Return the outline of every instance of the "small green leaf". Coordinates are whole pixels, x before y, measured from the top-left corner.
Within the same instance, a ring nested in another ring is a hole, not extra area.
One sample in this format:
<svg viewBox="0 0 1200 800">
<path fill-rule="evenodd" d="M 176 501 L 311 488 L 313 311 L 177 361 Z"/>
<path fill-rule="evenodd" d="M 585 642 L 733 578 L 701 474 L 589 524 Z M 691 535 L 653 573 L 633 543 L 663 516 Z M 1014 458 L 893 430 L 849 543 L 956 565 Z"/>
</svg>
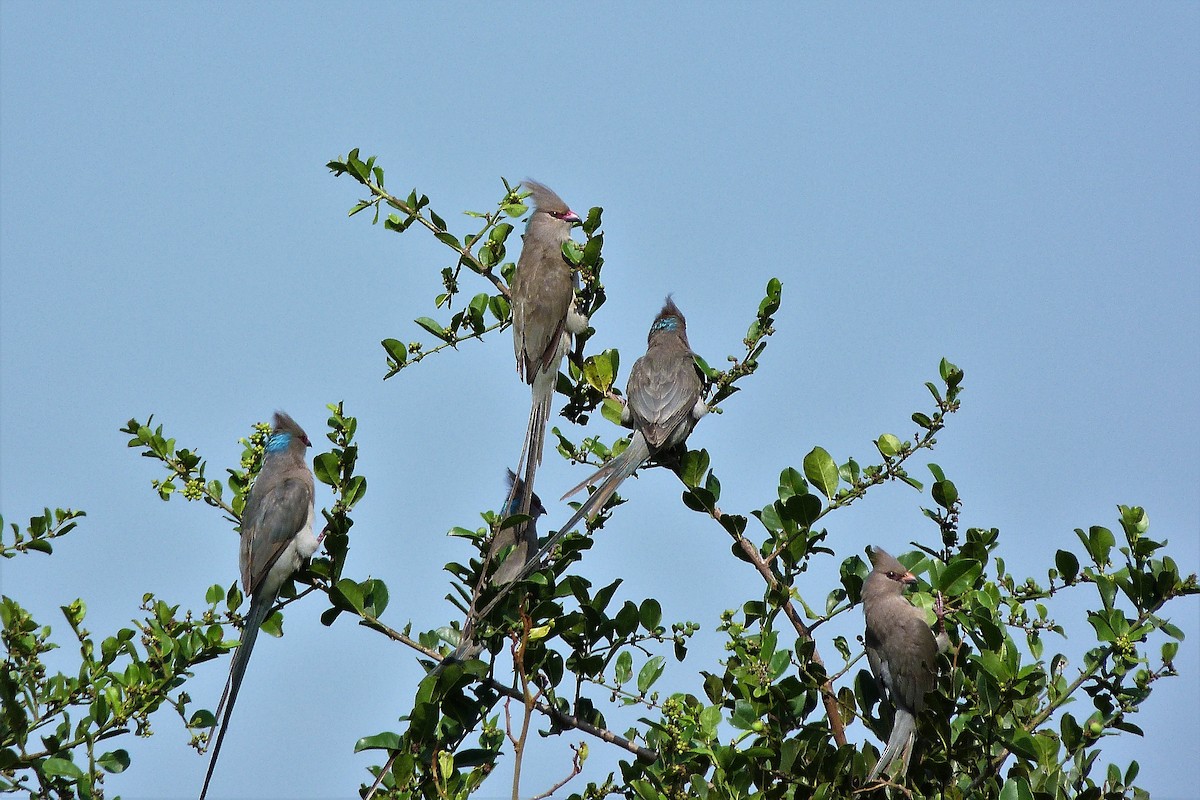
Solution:
<svg viewBox="0 0 1200 800">
<path fill-rule="evenodd" d="M 875 443 L 880 453 L 886 458 L 891 458 L 895 456 L 900 452 L 902 445 L 901 440 L 893 434 L 886 433 L 881 435 Z"/>
<path fill-rule="evenodd" d="M 948 595 L 955 596 L 962 594 L 970 590 L 982 572 L 982 565 L 978 560 L 961 558 L 950 563 L 938 576 L 937 583 L 937 589 Z"/>
<path fill-rule="evenodd" d="M 98 757 L 97 762 L 104 770 L 110 773 L 118 774 L 127 769 L 130 763 L 130 758 L 127 752 L 123 749 L 119 749 L 113 751 L 107 752 Z"/>
<path fill-rule="evenodd" d="M 617 658 L 615 668 L 615 677 L 618 685 L 622 685 L 627 682 L 632 678 L 632 654 L 627 650 L 622 650 Z"/>
<path fill-rule="evenodd" d="M 449 341 L 451 337 L 444 327 L 434 320 L 427 317 L 420 317 L 414 321 L 421 327 L 436 337 L 444 341 Z"/>
<path fill-rule="evenodd" d="M 799 494 L 806 494 L 808 491 L 808 485 L 798 471 L 791 467 L 787 467 L 780 473 L 778 494 L 781 501 L 785 501 L 790 497 Z"/>
<path fill-rule="evenodd" d="M 282 627 L 283 621 L 283 617 L 281 612 L 275 611 L 268 616 L 263 622 L 260 628 L 261 631 L 273 637 L 278 638 L 283 635 Z"/>
<path fill-rule="evenodd" d="M 932 496 L 936 503 L 950 511 L 958 499 L 958 492 L 953 482 L 946 480 L 939 480 L 932 485 L 931 491 Z"/>
<path fill-rule="evenodd" d="M 381 344 L 389 356 L 399 364 L 403 365 L 407 359 L 407 348 L 405 344 L 394 338 L 388 338 L 381 341 Z"/>
<path fill-rule="evenodd" d="M 601 408 L 601 413 L 603 418 L 617 425 L 621 424 L 624 407 L 619 401 L 606 397 L 603 402 Z"/>
<path fill-rule="evenodd" d="M 820 447 L 816 447 L 805 456 L 803 463 L 805 477 L 828 499 L 832 499 L 836 491 L 840 479 L 838 468 L 834 460 L 827 451 Z"/>
<path fill-rule="evenodd" d="M 639 693 L 646 693 L 662 674 L 665 666 L 665 659 L 661 656 L 654 656 L 647 662 L 639 672 L 637 682 Z"/>
<path fill-rule="evenodd" d="M 652 597 L 643 601 L 639 609 L 640 620 L 643 628 L 647 631 L 652 633 L 660 626 L 662 615 L 662 611 L 660 603 Z"/>
<path fill-rule="evenodd" d="M 715 738 L 722 718 L 722 710 L 720 706 L 707 706 L 701 713 L 699 719 L 702 731 L 709 740 Z"/>
<path fill-rule="evenodd" d="M 694 489 L 699 487 L 709 466 L 710 458 L 706 450 L 688 451 L 681 460 L 680 476 L 686 486 Z"/>
<path fill-rule="evenodd" d="M 346 609 L 362 613 L 363 609 L 363 594 L 359 584 L 350 579 L 345 578 L 338 581 L 330 595 L 336 604 L 339 600 L 344 601 Z"/>
<path fill-rule="evenodd" d="M 590 357 L 584 362 L 583 375 L 585 379 L 593 388 L 602 393 L 607 393 L 612 387 L 619 364 L 619 354 L 617 350 L 609 349 Z"/>
<path fill-rule="evenodd" d="M 339 460 L 336 454 L 332 452 L 326 452 L 317 455 L 314 460 L 314 474 L 319 481 L 330 486 L 337 486 L 340 480 L 340 467 Z"/>
<path fill-rule="evenodd" d="M 381 749 L 386 750 L 398 750 L 400 743 L 400 735 L 390 732 L 383 732 L 381 733 L 359 739 L 354 746 L 354 752 L 361 752 L 367 750 Z"/>
<path fill-rule="evenodd" d="M 42 764 L 42 769 L 45 775 L 52 777 L 61 777 L 78 780 L 84 778 L 85 774 L 79 767 L 69 760 L 57 757 L 52 757 L 45 760 Z"/>
<path fill-rule="evenodd" d="M 1056 553 L 1055 560 L 1056 567 L 1064 580 L 1069 583 L 1073 582 L 1078 574 L 1080 565 L 1077 557 L 1072 553 L 1068 551 L 1059 549 Z"/>
<path fill-rule="evenodd" d="M 1009 778 L 1005 782 L 999 796 L 999 800 L 1033 800 L 1033 796 L 1029 786 L 1028 781 L 1023 778 Z"/>
</svg>

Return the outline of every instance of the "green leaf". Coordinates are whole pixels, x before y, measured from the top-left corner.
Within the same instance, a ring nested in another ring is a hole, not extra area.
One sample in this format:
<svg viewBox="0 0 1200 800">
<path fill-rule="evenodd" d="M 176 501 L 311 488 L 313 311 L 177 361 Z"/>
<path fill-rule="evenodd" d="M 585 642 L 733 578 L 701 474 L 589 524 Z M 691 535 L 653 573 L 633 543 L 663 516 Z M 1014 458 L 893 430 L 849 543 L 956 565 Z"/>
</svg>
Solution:
<svg viewBox="0 0 1200 800">
<path fill-rule="evenodd" d="M 388 338 L 381 341 L 381 344 L 389 356 L 399 364 L 404 365 L 407 359 L 408 354 L 406 345 L 398 340 L 393 338 Z"/>
<path fill-rule="evenodd" d="M 656 600 L 651 598 L 643 601 L 639 609 L 640 620 L 643 628 L 647 631 L 652 633 L 659 627 L 662 617 L 662 611 L 660 603 Z"/>
<path fill-rule="evenodd" d="M 330 486 L 338 486 L 340 479 L 340 463 L 337 455 L 332 452 L 326 452 L 317 455 L 314 460 L 314 474 L 319 481 Z"/>
<path fill-rule="evenodd" d="M 444 341 L 450 341 L 451 337 L 444 327 L 436 321 L 427 317 L 420 317 L 414 321 L 421 327 L 436 337 Z"/>
<path fill-rule="evenodd" d="M 606 393 L 612 388 L 619 365 L 619 354 L 617 350 L 610 349 L 589 357 L 585 362 L 583 369 L 583 375 L 588 384 L 601 393 Z"/>
<path fill-rule="evenodd" d="M 268 616 L 263 622 L 260 628 L 261 631 L 273 637 L 278 638 L 283 635 L 282 626 L 283 620 L 283 616 L 281 612 L 275 611 Z"/>
<path fill-rule="evenodd" d="M 1056 568 L 1063 579 L 1069 583 L 1074 582 L 1075 578 L 1078 574 L 1080 565 L 1078 559 L 1073 553 L 1061 549 L 1056 552 L 1055 559 Z"/>
<path fill-rule="evenodd" d="M 999 800 L 1033 800 L 1033 795 L 1029 786 L 1028 781 L 1023 778 L 1009 778 L 1006 781 L 999 795 Z"/>
<path fill-rule="evenodd" d="M 86 775 L 79 767 L 69 760 L 57 757 L 52 757 L 45 760 L 42 764 L 42 769 L 45 775 L 52 777 L 62 777 L 77 780 L 83 779 Z"/>
<path fill-rule="evenodd" d="M 891 458 L 897 455 L 900 451 L 902 447 L 901 440 L 894 435 L 886 433 L 881 435 L 875 443 L 880 453 L 886 458 Z"/>
<path fill-rule="evenodd" d="M 982 572 L 982 565 L 978 560 L 961 558 L 949 564 L 939 575 L 937 581 L 937 589 L 945 594 L 955 596 L 962 594 L 970 590 Z"/>
<path fill-rule="evenodd" d="M 839 470 L 834 460 L 827 451 L 820 447 L 816 447 L 805 456 L 803 463 L 805 477 L 828 499 L 832 499 L 839 483 Z"/>
<path fill-rule="evenodd" d="M 689 451 L 683 456 L 680 471 L 680 476 L 686 486 L 693 489 L 699 487 L 709 466 L 710 458 L 706 450 Z"/>
<path fill-rule="evenodd" d="M 225 588 L 218 584 L 214 584 L 207 590 L 205 600 L 210 605 L 214 605 L 220 602 L 225 596 Z"/>
<path fill-rule="evenodd" d="M 665 666 L 665 659 L 661 656 L 654 656 L 647 662 L 639 672 L 637 682 L 639 692 L 643 694 L 646 693 L 662 674 Z"/>
<path fill-rule="evenodd" d="M 398 749 L 400 745 L 400 735 L 390 732 L 383 732 L 377 734 L 359 739 L 354 746 L 354 752 L 359 752 L 367 750 L 380 749 L 393 751 Z"/>
<path fill-rule="evenodd" d="M 601 408 L 601 413 L 603 418 L 617 425 L 620 425 L 624 409 L 624 406 L 616 400 L 606 397 L 603 402 Z"/>
<path fill-rule="evenodd" d="M 352 610 L 361 614 L 363 610 L 363 594 L 359 584 L 350 579 L 344 578 L 339 581 L 331 592 L 331 598 L 337 605 L 339 600 L 344 601 L 346 610 Z"/>
<path fill-rule="evenodd" d="M 800 494 L 806 494 L 808 491 L 808 485 L 798 471 L 791 467 L 787 467 L 780 473 L 778 494 L 781 501 L 785 501 L 790 497 Z"/>
<path fill-rule="evenodd" d="M 711 739 L 715 738 L 722 718 L 722 707 L 714 705 L 706 707 L 701 713 L 699 719 L 701 728 L 707 739 Z"/>
<path fill-rule="evenodd" d="M 583 259 L 583 250 L 575 240 L 568 239 L 562 243 L 562 253 L 567 262 L 573 266 L 578 266 Z"/>
<path fill-rule="evenodd" d="M 98 765 L 109 773 L 118 774 L 127 769 L 130 764 L 130 758 L 127 752 L 123 749 L 119 749 L 102 754 L 97 760 Z"/>
<path fill-rule="evenodd" d="M 936 503 L 946 509 L 951 510 L 958 498 L 958 493 L 954 484 L 948 480 L 939 480 L 932 485 L 931 490 L 932 496 Z"/>
<path fill-rule="evenodd" d="M 627 650 L 622 650 L 617 658 L 615 668 L 615 677 L 618 685 L 622 685 L 627 682 L 632 678 L 632 654 Z"/>
</svg>

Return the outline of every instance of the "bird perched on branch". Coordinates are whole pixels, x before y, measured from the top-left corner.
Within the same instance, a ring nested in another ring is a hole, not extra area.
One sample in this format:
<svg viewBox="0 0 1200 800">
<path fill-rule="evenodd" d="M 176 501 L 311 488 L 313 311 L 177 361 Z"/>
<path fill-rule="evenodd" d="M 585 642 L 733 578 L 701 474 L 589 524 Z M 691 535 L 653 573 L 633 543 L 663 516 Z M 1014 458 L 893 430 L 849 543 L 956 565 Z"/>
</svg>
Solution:
<svg viewBox="0 0 1200 800">
<path fill-rule="evenodd" d="M 568 522 L 548 539 L 522 575 L 537 569 L 560 539 L 582 520 L 594 518 L 624 480 L 652 456 L 683 444 L 698 421 L 709 410 L 701 397 L 702 385 L 687 337 L 685 318 L 669 296 L 649 329 L 647 352 L 635 362 L 628 379 L 626 405 L 622 412 L 621 424 L 634 430 L 626 449 L 564 495 L 564 499 L 591 485 L 598 485 Z"/>
<path fill-rule="evenodd" d="M 537 493 L 532 493 L 528 520 L 499 530 L 492 539 L 472 595 L 471 601 L 457 648 L 433 668 L 431 675 L 440 674 L 448 664 L 465 662 L 479 656 L 482 646 L 473 635 L 480 614 L 476 608 L 487 582 L 496 587 L 508 586 L 521 575 L 522 570 L 538 550 L 537 518 L 547 513 Z M 507 472 L 510 491 L 501 519 L 505 520 L 519 513 L 520 499 L 525 489 L 513 470 Z M 497 568 L 496 562 L 503 551 L 511 547 L 506 558 Z"/>
<path fill-rule="evenodd" d="M 562 254 L 562 246 L 570 238 L 570 229 L 581 220 L 558 195 L 542 184 L 527 179 L 523 185 L 531 191 L 535 209 L 529 220 L 510 289 L 515 353 L 518 374 L 531 388 L 531 410 L 517 473 L 522 477 L 518 508 L 521 513 L 530 514 L 536 469 L 541 463 L 546 428 L 560 365 L 571 344 L 571 336 L 586 332 L 589 320 L 575 309 L 574 292 L 578 285 L 578 276 Z"/>
<path fill-rule="evenodd" d="M 538 518 L 547 512 L 536 493 L 530 492 L 530 508 L 525 512 L 520 511 L 520 498 L 525 495 L 523 483 L 510 469 L 508 475 L 511 496 L 504 511 L 504 519 L 524 512 L 530 517 L 527 521 L 500 530 L 493 539 L 489 549 L 485 571 L 496 568 L 490 579 L 493 586 L 502 586 L 511 583 L 523 568 L 534 556 L 538 550 L 538 537 L 536 527 Z M 513 548 L 498 568 L 494 563 L 500 553 L 509 545 Z"/>
<path fill-rule="evenodd" d="M 276 412 L 271 434 L 266 443 L 262 466 L 246 500 L 241 520 L 240 566 L 243 589 L 251 601 L 241 640 L 233 658 L 230 672 L 216 715 L 220 725 L 200 797 L 205 800 L 229 721 L 259 629 L 269 614 L 281 587 L 317 549 L 319 542 L 313 531 L 314 509 L 314 476 L 306 461 L 306 451 L 311 442 L 301 427 L 288 414 Z"/>
<path fill-rule="evenodd" d="M 873 781 L 883 774 L 898 756 L 902 756 L 900 775 L 906 774 L 916 735 L 916 716 L 925 707 L 925 695 L 933 688 L 937 673 L 937 654 L 948 644 L 944 630 L 936 637 L 927 623 L 924 612 L 910 603 L 904 596 L 905 588 L 916 583 L 916 577 L 896 559 L 876 546 L 871 552 L 872 570 L 863 585 L 862 596 L 866 624 L 865 641 L 867 658 L 881 694 L 891 702 L 895 710 L 892 730 L 884 750 L 867 781 Z"/>
</svg>

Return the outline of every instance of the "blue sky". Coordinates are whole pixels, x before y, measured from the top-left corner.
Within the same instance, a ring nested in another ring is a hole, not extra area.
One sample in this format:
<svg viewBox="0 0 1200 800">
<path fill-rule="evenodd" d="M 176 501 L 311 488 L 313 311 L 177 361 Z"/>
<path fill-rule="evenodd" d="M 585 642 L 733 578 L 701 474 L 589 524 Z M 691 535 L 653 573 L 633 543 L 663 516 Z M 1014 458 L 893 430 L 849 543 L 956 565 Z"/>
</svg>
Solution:
<svg viewBox="0 0 1200 800">
<path fill-rule="evenodd" d="M 1077 546 L 1073 528 L 1116 524 L 1116 503 L 1141 504 L 1185 571 L 1200 567 L 1200 493 L 1192 465 L 1200 427 L 1200 5 L 919 6 L 886 17 L 865 6 L 532 7 L 284 4 L 251 7 L 138 4 L 84 6 L 0 3 L 0 508 L 11 523 L 51 505 L 86 509 L 89 516 L 52 558 L 28 557 L 0 565 L 2 588 L 62 632 L 60 605 L 82 595 L 96 633 L 129 623 L 145 591 L 198 607 L 207 586 L 236 579 L 236 539 L 211 508 L 156 499 L 153 465 L 125 448 L 122 423 L 151 413 L 222 475 L 249 426 L 283 407 L 318 438 L 330 401 L 359 417 L 360 468 L 371 488 L 358 510 L 347 574 L 387 581 L 392 623 L 431 629 L 454 618 L 441 565 L 467 552 L 444 532 L 499 504 L 525 425 L 529 393 L 514 375 L 509 334 L 427 362 L 384 384 L 383 337 L 417 338 L 413 318 L 428 314 L 446 254 L 418 230 L 400 237 L 345 214 L 360 194 L 323 165 L 354 147 L 379 156 L 393 190 L 418 187 L 459 231 L 469 226 L 458 211 L 491 207 L 505 178 L 544 180 L 577 209 L 604 206 L 607 303 L 594 344 L 620 347 L 627 370 L 668 291 L 688 316 L 691 345 L 714 365 L 735 353 L 770 276 L 785 284 L 777 335 L 744 391 L 698 425 L 690 444 L 710 450 L 728 511 L 747 512 L 772 500 L 779 471 L 819 444 L 839 458 L 867 459 L 880 432 L 908 435 L 942 355 L 966 370 L 964 405 L 933 454 L 964 497 L 963 525 L 999 527 L 1009 569 L 1042 577 L 1057 547 Z M 288 613 L 285 638 L 257 646 L 213 788 L 213 797 L 345 797 L 366 776 L 354 740 L 398 725 L 421 674 L 410 653 L 347 623 L 322 628 L 315 599 Z M 726 535 L 680 505 L 676 479 L 655 470 L 636 481 L 581 569 L 596 583 L 624 576 L 623 597 L 660 597 L 666 620 L 692 619 L 711 632 L 721 611 L 760 591 L 754 571 L 729 559 Z M 1182 755 L 1200 709 L 1197 602 L 1178 603 L 1173 620 L 1190 634 L 1176 662 L 1184 676 L 1160 683 L 1139 722 L 1149 735 L 1110 744 L 1108 757 L 1142 762 L 1142 782 L 1156 797 L 1187 796 L 1200 780 L 1200 763 Z M 938 535 L 919 512 L 929 496 L 893 486 L 829 521 L 833 559 L 811 571 L 801 593 L 817 601 L 836 584 L 836 562 L 874 543 L 896 551 Z M 107 785 L 126 798 L 194 797 L 205 770 L 178 724 L 161 713 L 153 739 L 124 741 L 134 765 Z M 536 795 L 567 772 L 566 741 L 539 742 L 523 785 Z M 721 653 L 711 633 L 662 685 L 698 693 L 693 671 Z M 538 479 L 544 498 L 575 484 L 583 472 L 549 453 Z M 188 689 L 197 702 L 215 704 L 229 663 L 204 664 Z M 593 742 L 587 777 L 601 779 L 616 756 Z M 851 635 L 862 625 L 853 613 L 825 633 Z M 1060 647 L 1078 656 L 1087 627 Z M 481 796 L 507 793 L 502 771 Z M 1068 601 L 1054 612 L 1064 621 L 1082 610 Z"/>
</svg>

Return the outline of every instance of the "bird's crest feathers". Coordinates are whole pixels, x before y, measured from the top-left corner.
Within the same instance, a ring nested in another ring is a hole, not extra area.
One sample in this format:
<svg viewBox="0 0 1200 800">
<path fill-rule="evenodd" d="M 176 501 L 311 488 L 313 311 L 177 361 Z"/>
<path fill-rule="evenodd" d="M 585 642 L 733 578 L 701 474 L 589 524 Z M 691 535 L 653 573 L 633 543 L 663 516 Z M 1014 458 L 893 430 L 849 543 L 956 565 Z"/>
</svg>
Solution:
<svg viewBox="0 0 1200 800">
<path fill-rule="evenodd" d="M 268 439 L 267 448 L 268 452 L 277 452 L 287 448 L 294 436 L 308 446 L 312 445 L 304 430 L 287 414 L 281 411 L 276 411 L 274 415 L 274 422 L 272 436 Z"/>
<path fill-rule="evenodd" d="M 507 479 L 510 489 L 511 498 L 504 510 L 506 516 L 520 513 L 521 500 L 524 489 L 524 482 L 518 478 L 512 469 L 507 469 Z M 531 494 L 529 516 L 535 519 L 548 513 L 535 491 Z"/>
<path fill-rule="evenodd" d="M 555 192 L 545 185 L 527 178 L 522 185 L 531 192 L 531 196 L 536 210 L 559 215 L 572 213 L 570 208 Z"/>
<path fill-rule="evenodd" d="M 674 331 L 686 328 L 686 321 L 684 316 L 675 304 L 672 297 L 668 294 L 663 306 L 651 326 L 651 332 L 662 331 Z"/>
<path fill-rule="evenodd" d="M 890 578 L 899 582 L 907 582 L 911 579 L 915 580 L 908 569 L 898 560 L 877 546 L 871 549 L 871 561 L 875 571 L 886 575 Z"/>
</svg>

